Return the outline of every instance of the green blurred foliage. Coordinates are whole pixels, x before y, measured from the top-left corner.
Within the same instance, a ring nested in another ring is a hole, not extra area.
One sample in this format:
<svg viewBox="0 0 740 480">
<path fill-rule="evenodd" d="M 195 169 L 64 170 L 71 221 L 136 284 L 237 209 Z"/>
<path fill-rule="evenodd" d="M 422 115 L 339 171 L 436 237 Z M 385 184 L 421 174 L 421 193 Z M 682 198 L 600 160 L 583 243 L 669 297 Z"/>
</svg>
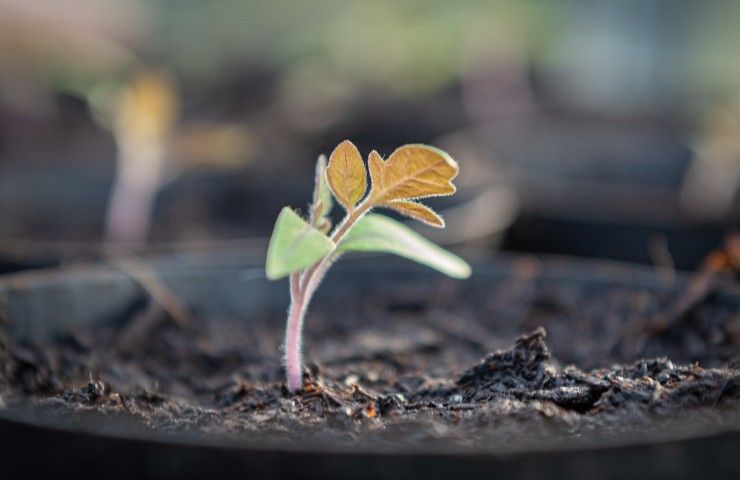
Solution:
<svg viewBox="0 0 740 480">
<path fill-rule="evenodd" d="M 405 93 L 426 92 L 440 88 L 456 80 L 460 73 L 460 55 L 476 41 L 495 41 L 501 30 L 506 30 L 527 46 L 526 50 L 534 50 L 552 31 L 554 15 L 551 2 L 483 1 L 396 1 L 350 2 L 335 0 L 304 2 L 280 0 L 270 2 L 227 0 L 215 2 L 156 0 L 152 2 L 156 14 L 158 45 L 162 55 L 184 74 L 207 78 L 218 72 L 256 63 L 283 70 L 308 63 L 323 66 L 327 76 L 335 76 L 354 85 L 376 87 Z"/>
</svg>

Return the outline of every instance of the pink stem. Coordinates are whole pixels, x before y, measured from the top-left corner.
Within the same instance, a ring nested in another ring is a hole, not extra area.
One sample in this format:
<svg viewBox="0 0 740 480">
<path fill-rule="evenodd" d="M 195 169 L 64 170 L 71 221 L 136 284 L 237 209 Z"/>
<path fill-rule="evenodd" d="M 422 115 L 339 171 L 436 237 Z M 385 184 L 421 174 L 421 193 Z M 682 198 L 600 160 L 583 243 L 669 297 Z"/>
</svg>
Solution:
<svg viewBox="0 0 740 480">
<path fill-rule="evenodd" d="M 117 161 L 114 180 L 109 202 L 106 221 L 106 240 L 134 244 L 141 244 L 145 242 L 149 233 L 155 199 L 164 174 L 165 162 L 165 149 L 163 140 L 135 141 L 126 137 L 122 134 L 117 134 L 119 154 Z"/>
<path fill-rule="evenodd" d="M 287 384 L 289 392 L 295 392 L 301 389 L 302 385 L 302 330 L 307 304 L 303 295 L 298 286 L 298 274 L 292 274 L 290 278 L 291 290 L 291 302 L 288 314 L 285 342 L 284 346 L 285 350 L 285 366 L 287 378 Z"/>
<path fill-rule="evenodd" d="M 105 236 L 108 241 L 123 242 L 137 245 L 145 242 L 149 231 L 155 195 L 154 188 L 147 185 L 133 185 L 119 177 L 115 181 L 108 207 Z"/>
<path fill-rule="evenodd" d="M 305 314 L 308 306 L 319 284 L 329 268 L 339 255 L 330 254 L 305 271 L 303 277 L 299 272 L 295 272 L 290 275 L 290 282 L 291 304 L 289 308 L 284 348 L 285 352 L 285 365 L 288 391 L 295 393 L 302 388 L 302 332 Z M 371 205 L 369 201 L 366 201 L 346 218 L 332 236 L 332 241 L 338 243 L 349 230 L 351 226 L 369 210 Z"/>
</svg>

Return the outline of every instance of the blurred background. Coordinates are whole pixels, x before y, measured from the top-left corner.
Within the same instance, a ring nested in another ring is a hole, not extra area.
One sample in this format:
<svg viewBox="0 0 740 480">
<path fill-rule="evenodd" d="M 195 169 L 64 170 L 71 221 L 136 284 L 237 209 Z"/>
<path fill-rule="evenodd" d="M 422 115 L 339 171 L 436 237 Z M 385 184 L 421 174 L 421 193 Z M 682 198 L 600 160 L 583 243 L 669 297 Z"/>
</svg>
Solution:
<svg viewBox="0 0 740 480">
<path fill-rule="evenodd" d="M 692 269 L 740 223 L 740 2 L 731 0 L 515 1 L 348 1 L 141 0 L 0 0 L 0 271 L 52 264 L 97 252 L 101 245 L 119 243 L 144 250 L 189 245 L 213 248 L 230 242 L 263 250 L 280 207 L 287 204 L 304 209 L 311 196 L 314 159 L 348 137 L 366 154 L 373 147 L 385 155 L 404 143 L 428 143 L 447 150 L 461 165 L 458 196 L 431 202 L 448 219 L 448 229 L 423 231 L 445 245 L 602 257 Z"/>
</svg>

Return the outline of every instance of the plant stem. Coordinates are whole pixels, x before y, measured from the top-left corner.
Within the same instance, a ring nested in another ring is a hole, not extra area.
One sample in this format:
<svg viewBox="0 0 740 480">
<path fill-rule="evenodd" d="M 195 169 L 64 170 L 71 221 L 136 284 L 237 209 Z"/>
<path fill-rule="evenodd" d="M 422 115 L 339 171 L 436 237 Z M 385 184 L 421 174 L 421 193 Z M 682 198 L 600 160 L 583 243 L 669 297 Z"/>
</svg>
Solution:
<svg viewBox="0 0 740 480">
<path fill-rule="evenodd" d="M 287 380 L 287 387 L 290 392 L 297 392 L 302 386 L 302 327 L 307 305 L 304 295 L 293 286 L 298 284 L 297 274 L 292 274 L 290 279 L 291 285 L 291 303 L 289 309 L 285 340 L 285 365 Z"/>
<path fill-rule="evenodd" d="M 303 301 L 299 299 L 298 301 L 291 302 L 288 314 L 288 327 L 285 333 L 285 373 L 287 377 L 289 391 L 296 392 L 303 386 L 303 360 L 301 352 L 301 339 L 303 327 L 303 319 L 306 313 Z"/>
<path fill-rule="evenodd" d="M 290 275 L 290 283 L 291 303 L 289 308 L 284 347 L 285 351 L 285 366 L 288 390 L 294 394 L 302 388 L 302 331 L 306 310 L 316 290 L 327 271 L 337 258 L 338 254 L 332 253 L 304 271 L 302 276 L 299 272 L 295 272 Z M 331 237 L 332 241 L 337 245 L 350 229 L 371 207 L 370 202 L 365 201 L 353 211 L 340 223 Z"/>
<path fill-rule="evenodd" d="M 126 137 L 122 134 L 117 134 L 117 147 L 119 151 L 113 185 L 107 209 L 105 233 L 106 241 L 123 242 L 136 246 L 145 242 L 149 233 L 156 195 L 164 176 L 165 160 L 165 145 L 163 141 L 156 140 L 140 141 Z"/>
<path fill-rule="evenodd" d="M 343 221 L 338 224 L 335 230 L 331 235 L 331 239 L 334 244 L 338 244 L 349 231 L 353 225 L 367 213 L 372 206 L 369 200 L 366 200 L 345 217 Z M 321 260 L 305 271 L 301 277 L 301 282 L 300 286 L 305 293 L 308 284 L 315 275 L 318 269 L 324 269 L 319 276 L 319 280 L 324 276 L 325 272 L 334 260 L 328 260 L 334 256 L 330 255 Z"/>
</svg>

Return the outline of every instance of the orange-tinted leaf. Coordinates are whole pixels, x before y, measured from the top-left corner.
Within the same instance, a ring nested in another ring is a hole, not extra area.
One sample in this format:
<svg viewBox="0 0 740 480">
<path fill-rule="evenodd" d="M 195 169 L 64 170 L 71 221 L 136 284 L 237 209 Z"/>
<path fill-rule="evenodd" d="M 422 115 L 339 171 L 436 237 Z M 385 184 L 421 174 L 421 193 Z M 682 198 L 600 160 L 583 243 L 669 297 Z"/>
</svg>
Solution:
<svg viewBox="0 0 740 480">
<path fill-rule="evenodd" d="M 352 142 L 346 140 L 337 146 L 330 156 L 327 172 L 327 181 L 332 192 L 339 203 L 348 211 L 352 210 L 354 206 L 364 195 L 367 189 L 367 178 L 366 169 L 362 158 L 358 150 Z"/>
<path fill-rule="evenodd" d="M 424 145 L 414 144 L 403 146 L 394 151 L 387 160 L 383 161 L 379 154 L 374 151 L 369 156 L 369 167 L 372 183 L 372 204 L 377 205 L 384 205 L 395 200 L 406 200 L 437 196 L 452 195 L 456 190 L 455 186 L 450 182 L 457 176 L 459 169 L 456 162 L 444 151 Z"/>
<path fill-rule="evenodd" d="M 368 160 L 368 168 L 371 180 L 371 197 L 377 197 L 378 192 L 384 183 L 385 162 L 376 150 L 372 150 L 369 155 Z"/>
<path fill-rule="evenodd" d="M 404 215 L 435 227 L 444 228 L 445 224 L 443 219 L 432 209 L 424 205 L 411 201 L 404 201 L 398 200 L 392 202 L 386 203 L 378 206 L 392 209 Z"/>
</svg>

